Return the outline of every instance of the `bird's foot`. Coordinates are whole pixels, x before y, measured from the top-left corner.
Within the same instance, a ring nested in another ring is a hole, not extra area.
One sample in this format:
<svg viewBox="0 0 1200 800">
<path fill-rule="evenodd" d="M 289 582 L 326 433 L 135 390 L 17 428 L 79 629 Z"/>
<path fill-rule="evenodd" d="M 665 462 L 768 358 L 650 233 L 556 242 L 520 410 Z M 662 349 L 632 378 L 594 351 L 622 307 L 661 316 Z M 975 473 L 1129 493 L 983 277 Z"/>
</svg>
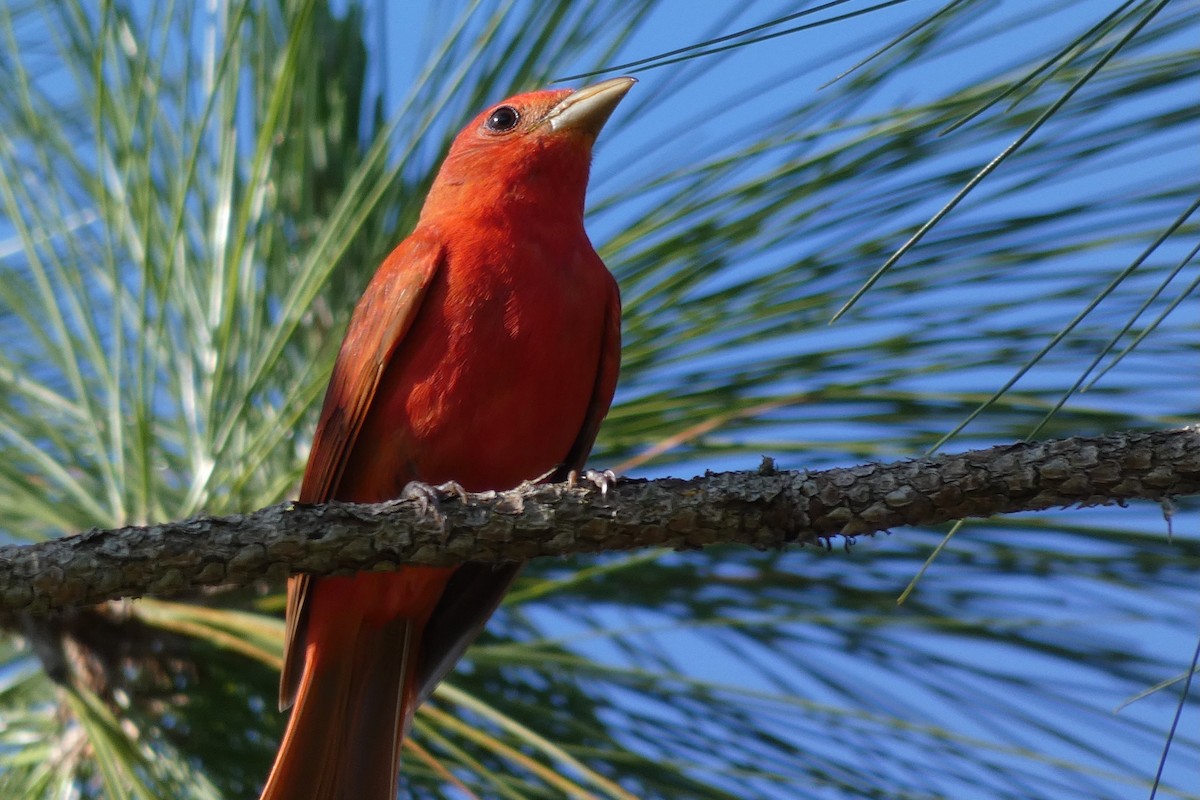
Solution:
<svg viewBox="0 0 1200 800">
<path fill-rule="evenodd" d="M 464 505 L 470 501 L 469 493 L 458 482 L 450 481 L 435 486 L 430 484 L 418 481 L 410 481 L 402 490 L 400 499 L 415 502 L 423 516 L 430 518 L 444 528 L 446 524 L 446 518 L 442 510 L 442 502 L 456 496 Z"/>
<path fill-rule="evenodd" d="M 599 489 L 602 497 L 606 497 L 608 493 L 617 483 L 619 479 L 612 470 L 599 471 L 588 469 L 581 472 L 572 469 L 568 474 L 567 481 L 569 486 L 573 488 L 585 482 L 589 483 Z"/>
</svg>

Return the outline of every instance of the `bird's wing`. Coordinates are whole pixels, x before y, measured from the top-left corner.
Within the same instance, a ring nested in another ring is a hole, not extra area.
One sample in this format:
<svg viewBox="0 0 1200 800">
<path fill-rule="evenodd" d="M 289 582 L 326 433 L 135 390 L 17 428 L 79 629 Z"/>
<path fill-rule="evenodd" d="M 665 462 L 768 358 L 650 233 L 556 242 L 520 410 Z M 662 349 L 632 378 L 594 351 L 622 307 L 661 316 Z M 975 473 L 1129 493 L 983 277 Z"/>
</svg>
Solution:
<svg viewBox="0 0 1200 800">
<path fill-rule="evenodd" d="M 356 306 L 332 373 L 298 499 L 303 503 L 321 503 L 333 499 L 347 461 L 387 365 L 416 318 L 423 299 L 444 258 L 443 247 L 431 237 L 416 232 L 401 243 L 381 265 Z M 311 581 L 308 575 L 293 576 L 288 582 L 286 639 L 280 689 L 280 709 L 291 705 L 303 672 L 306 613 Z"/>
<path fill-rule="evenodd" d="M 559 469 L 549 479 L 553 481 L 561 481 L 566 479 L 569 472 L 581 470 L 593 446 L 602 422 L 608 411 L 618 382 L 621 360 L 621 303 L 618 285 L 614 278 L 610 283 L 604 323 L 604 332 L 597 375 L 590 402 L 581 430 Z"/>
</svg>

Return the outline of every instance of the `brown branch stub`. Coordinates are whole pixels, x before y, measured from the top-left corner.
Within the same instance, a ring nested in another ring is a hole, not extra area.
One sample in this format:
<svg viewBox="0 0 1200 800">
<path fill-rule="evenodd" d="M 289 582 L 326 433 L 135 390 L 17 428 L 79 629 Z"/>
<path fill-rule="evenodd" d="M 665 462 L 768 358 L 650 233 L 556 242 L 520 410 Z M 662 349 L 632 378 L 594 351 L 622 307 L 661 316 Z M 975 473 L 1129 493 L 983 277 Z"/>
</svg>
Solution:
<svg viewBox="0 0 1200 800">
<path fill-rule="evenodd" d="M 93 531 L 33 545 L 0 547 L 0 614 L 50 611 L 127 596 L 164 595 L 211 585 L 245 584 L 298 571 L 322 574 L 360 569 L 388 569 L 402 563 L 447 564 L 468 560 L 494 562 L 644 547 L 697 548 L 719 543 L 739 543 L 761 548 L 811 543 L 833 536 L 856 536 L 908 525 L 928 525 L 964 518 L 1065 506 L 1090 506 L 1200 494 L 1200 427 L 1009 445 L 952 455 L 813 472 L 757 471 L 715 474 L 689 479 L 624 480 L 606 497 L 591 489 L 563 484 L 528 486 L 507 492 L 472 495 L 467 503 L 449 498 L 436 515 L 424 512 L 414 500 L 372 505 L 332 504 L 306 507 L 284 502 L 247 515 L 196 518 L 162 525 Z"/>
</svg>

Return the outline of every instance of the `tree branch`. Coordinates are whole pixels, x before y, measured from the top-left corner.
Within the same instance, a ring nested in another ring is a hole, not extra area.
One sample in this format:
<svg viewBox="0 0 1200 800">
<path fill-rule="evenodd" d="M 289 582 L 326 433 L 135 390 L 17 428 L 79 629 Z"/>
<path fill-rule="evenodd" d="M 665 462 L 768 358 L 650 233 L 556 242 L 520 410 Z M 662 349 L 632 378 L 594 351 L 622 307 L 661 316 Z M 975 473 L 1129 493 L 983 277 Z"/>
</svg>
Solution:
<svg viewBox="0 0 1200 800">
<path fill-rule="evenodd" d="M 0 547 L 0 613 L 45 612 L 129 596 L 169 594 L 208 586 L 278 579 L 293 571 L 326 574 L 363 569 L 388 569 L 402 563 L 441 565 L 466 561 L 496 562 L 645 547 L 696 548 L 719 543 L 741 543 L 763 549 L 873 533 L 904 525 L 931 525 L 955 519 L 1068 506 L 1097 506 L 1139 499 L 1159 501 L 1200 492 L 1200 427 L 1009 445 L 960 454 L 813 472 L 779 472 L 768 459 L 757 472 L 711 474 L 691 479 L 623 480 L 606 496 L 593 489 L 562 484 L 526 486 L 510 491 L 448 498 L 435 510 L 409 499 L 374 505 L 333 504 L 313 506 L 284 503 L 245 515 L 206 517 L 154 526 L 98 530 L 32 545 Z"/>
</svg>

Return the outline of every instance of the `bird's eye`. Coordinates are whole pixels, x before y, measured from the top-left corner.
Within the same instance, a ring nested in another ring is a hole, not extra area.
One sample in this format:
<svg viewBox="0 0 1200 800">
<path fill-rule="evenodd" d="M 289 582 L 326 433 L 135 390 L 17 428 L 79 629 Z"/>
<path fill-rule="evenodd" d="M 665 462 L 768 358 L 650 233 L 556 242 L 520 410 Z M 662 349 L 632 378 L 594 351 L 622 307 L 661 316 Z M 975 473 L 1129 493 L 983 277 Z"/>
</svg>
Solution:
<svg viewBox="0 0 1200 800">
<path fill-rule="evenodd" d="M 510 106 L 501 106 L 493 111 L 488 117 L 485 124 L 488 129 L 497 132 L 503 132 L 511 130 L 516 126 L 520 118 L 519 112 L 514 108 Z"/>
</svg>

